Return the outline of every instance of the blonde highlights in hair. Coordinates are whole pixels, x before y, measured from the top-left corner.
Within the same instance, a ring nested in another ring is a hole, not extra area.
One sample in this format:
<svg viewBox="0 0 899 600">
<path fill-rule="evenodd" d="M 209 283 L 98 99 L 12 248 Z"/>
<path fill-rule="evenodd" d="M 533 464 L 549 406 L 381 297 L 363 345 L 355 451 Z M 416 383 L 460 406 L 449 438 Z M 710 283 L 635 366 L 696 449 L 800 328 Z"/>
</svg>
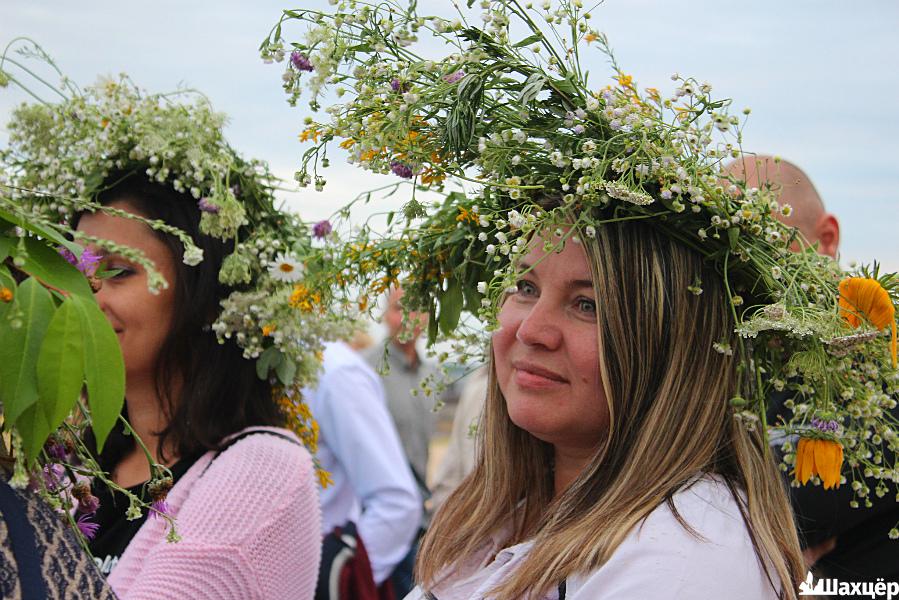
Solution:
<svg viewBox="0 0 899 600">
<path fill-rule="evenodd" d="M 574 574 L 592 572 L 605 563 L 634 528 L 664 501 L 674 509 L 672 495 L 702 473 L 715 473 L 725 479 L 743 514 L 754 545 L 774 589 L 785 598 L 793 598 L 804 571 L 796 530 L 784 485 L 760 431 L 749 431 L 734 419 L 728 401 L 735 391 L 737 372 L 733 357 L 714 351 L 713 343 L 732 341 L 733 319 L 722 279 L 702 256 L 645 223 L 614 223 L 598 227 L 595 239 L 584 241 L 597 299 L 600 371 L 610 415 L 609 432 L 590 463 L 569 487 L 554 497 L 552 470 L 553 447 L 512 424 L 491 364 L 485 411 L 478 435 L 477 466 L 441 507 L 423 541 L 416 570 L 417 579 L 427 588 L 463 557 L 470 556 L 512 519 L 507 545 L 534 538 L 532 550 L 515 574 L 493 591 L 497 600 L 537 596 Z M 701 278 L 703 293 L 697 296 L 686 290 Z"/>
</svg>

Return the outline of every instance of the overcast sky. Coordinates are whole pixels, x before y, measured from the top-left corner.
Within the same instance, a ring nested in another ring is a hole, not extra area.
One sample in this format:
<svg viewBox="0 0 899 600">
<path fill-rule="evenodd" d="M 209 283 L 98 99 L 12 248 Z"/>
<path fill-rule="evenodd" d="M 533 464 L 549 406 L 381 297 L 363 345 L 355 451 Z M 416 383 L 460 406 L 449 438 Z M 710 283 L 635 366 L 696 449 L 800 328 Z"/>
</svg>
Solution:
<svg viewBox="0 0 899 600">
<path fill-rule="evenodd" d="M 855 3 L 801 0 L 760 0 L 752 3 L 705 0 L 609 0 L 593 11 L 595 26 L 607 34 L 623 69 L 634 76 L 639 85 L 671 90 L 670 74 L 676 71 L 713 84 L 715 96 L 734 98 L 736 110 L 752 107 L 743 147 L 754 152 L 778 154 L 801 166 L 811 177 L 828 207 L 842 221 L 842 262 L 879 260 L 891 270 L 899 270 L 899 68 L 899 4 L 890 0 L 869 0 Z M 116 1 L 0 0 L 0 45 L 22 34 L 39 41 L 66 73 L 81 85 L 93 83 L 99 75 L 126 72 L 140 85 L 153 91 L 170 91 L 181 83 L 202 90 L 218 109 L 230 114 L 229 140 L 245 154 L 268 160 L 277 174 L 290 179 L 304 148 L 296 138 L 307 109 L 287 107 L 280 85 L 281 66 L 262 64 L 256 50 L 287 4 L 274 0 L 158 1 L 151 3 Z M 383 182 L 334 160 L 325 193 L 305 191 L 285 197 L 308 219 L 323 218 L 360 191 Z M 12 106 L 25 99 L 25 95 L 0 89 L 0 140 L 5 139 L 5 124 Z M 596 52 L 590 66 L 594 86 L 602 87 L 611 73 L 603 57 Z M 419 0 L 420 13 L 432 7 L 445 14 L 449 0 Z M 327 8 L 326 0 L 305 0 L 301 6 Z"/>
</svg>

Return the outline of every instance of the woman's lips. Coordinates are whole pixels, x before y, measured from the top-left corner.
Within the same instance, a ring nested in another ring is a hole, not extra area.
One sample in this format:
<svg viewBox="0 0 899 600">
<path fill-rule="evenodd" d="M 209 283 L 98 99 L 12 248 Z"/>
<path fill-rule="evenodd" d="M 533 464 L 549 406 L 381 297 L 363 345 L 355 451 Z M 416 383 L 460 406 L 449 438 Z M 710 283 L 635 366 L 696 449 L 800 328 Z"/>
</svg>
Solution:
<svg viewBox="0 0 899 600">
<path fill-rule="evenodd" d="M 532 363 L 524 361 L 514 361 L 512 364 L 514 381 L 519 387 L 537 389 L 544 389 L 567 384 L 568 380 L 559 374 L 553 371 Z"/>
</svg>

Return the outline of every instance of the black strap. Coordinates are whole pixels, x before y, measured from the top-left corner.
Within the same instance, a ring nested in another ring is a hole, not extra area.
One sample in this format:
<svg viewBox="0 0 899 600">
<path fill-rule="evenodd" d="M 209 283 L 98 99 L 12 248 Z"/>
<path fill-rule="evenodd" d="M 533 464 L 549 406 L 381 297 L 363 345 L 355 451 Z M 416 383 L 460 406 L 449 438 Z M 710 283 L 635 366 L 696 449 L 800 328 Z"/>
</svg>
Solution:
<svg viewBox="0 0 899 600">
<path fill-rule="evenodd" d="M 252 435 L 263 434 L 278 437 L 301 447 L 303 445 L 294 438 L 279 432 L 267 430 L 251 430 L 240 433 L 231 438 L 220 447 L 216 452 L 215 456 L 209 461 L 201 474 L 201 478 L 216 459 L 229 448 L 241 440 Z"/>
<path fill-rule="evenodd" d="M 22 600 L 43 600 L 49 597 L 47 585 L 42 572 L 42 557 L 38 550 L 36 537 L 34 529 L 27 519 L 27 509 L 24 502 L 5 481 L 0 481 L 0 512 L 6 524 L 11 549 L 16 561 L 19 579 Z"/>
</svg>

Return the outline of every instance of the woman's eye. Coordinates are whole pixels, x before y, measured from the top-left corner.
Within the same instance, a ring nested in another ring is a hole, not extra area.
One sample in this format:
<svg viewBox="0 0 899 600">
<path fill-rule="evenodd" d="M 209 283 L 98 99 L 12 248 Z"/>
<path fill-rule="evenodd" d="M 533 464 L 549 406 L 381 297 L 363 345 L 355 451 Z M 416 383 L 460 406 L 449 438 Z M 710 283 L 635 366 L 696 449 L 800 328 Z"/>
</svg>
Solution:
<svg viewBox="0 0 899 600">
<path fill-rule="evenodd" d="M 537 292 L 536 286 L 532 283 L 526 280 L 519 280 L 516 285 L 518 295 L 523 296 L 536 296 Z"/>
<path fill-rule="evenodd" d="M 579 298 L 576 303 L 578 311 L 586 315 L 595 316 L 596 312 L 596 305 L 595 301 L 585 298 Z"/>
<path fill-rule="evenodd" d="M 128 265 L 118 264 L 109 264 L 104 266 L 104 271 L 108 274 L 108 278 L 113 279 L 123 279 L 132 275 L 136 272 L 134 268 Z"/>
</svg>

